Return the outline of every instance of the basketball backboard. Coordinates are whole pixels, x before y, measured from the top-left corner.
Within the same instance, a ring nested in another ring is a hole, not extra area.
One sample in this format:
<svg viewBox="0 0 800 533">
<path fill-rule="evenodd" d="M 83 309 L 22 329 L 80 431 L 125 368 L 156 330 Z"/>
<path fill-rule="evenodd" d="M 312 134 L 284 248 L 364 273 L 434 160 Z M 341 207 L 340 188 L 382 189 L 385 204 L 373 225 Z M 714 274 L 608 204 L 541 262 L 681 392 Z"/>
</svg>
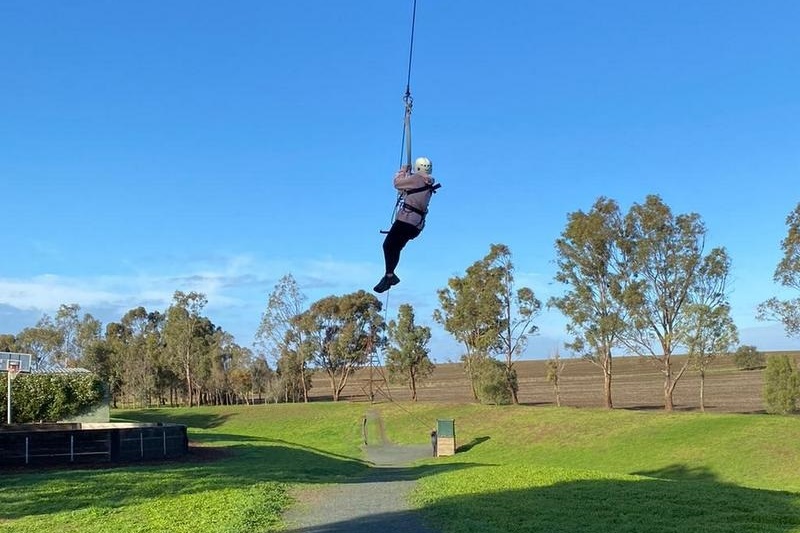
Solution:
<svg viewBox="0 0 800 533">
<path fill-rule="evenodd" d="M 31 354 L 10 352 L 0 352 L 0 372 L 7 372 L 10 363 L 16 362 L 18 363 L 20 372 L 30 372 L 31 361 L 32 357 Z"/>
</svg>

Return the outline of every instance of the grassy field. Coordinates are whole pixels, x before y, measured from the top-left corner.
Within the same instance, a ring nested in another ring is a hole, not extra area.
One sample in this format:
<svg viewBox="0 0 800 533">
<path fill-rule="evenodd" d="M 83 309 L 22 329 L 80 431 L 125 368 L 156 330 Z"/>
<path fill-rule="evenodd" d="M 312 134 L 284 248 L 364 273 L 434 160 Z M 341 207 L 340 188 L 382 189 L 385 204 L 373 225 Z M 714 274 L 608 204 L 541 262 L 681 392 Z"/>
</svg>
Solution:
<svg viewBox="0 0 800 533">
<path fill-rule="evenodd" d="M 0 476 L 0 532 L 186 532 L 223 533 L 280 531 L 280 511 L 289 504 L 294 490 L 319 484 L 352 482 L 368 469 L 359 449 L 362 417 L 372 410 L 378 410 L 389 438 L 396 443 L 425 443 L 437 418 L 455 418 L 459 452 L 452 458 L 429 459 L 409 470 L 419 482 L 413 500 L 431 523 L 444 532 L 638 532 L 800 533 L 800 424 L 796 417 L 732 414 L 666 413 L 643 410 L 605 410 L 522 406 L 497 407 L 431 402 L 417 404 L 390 402 L 380 404 L 315 402 L 307 405 L 271 405 L 115 412 L 117 419 L 187 423 L 194 449 L 188 461 L 100 469 L 3 472 Z"/>
</svg>

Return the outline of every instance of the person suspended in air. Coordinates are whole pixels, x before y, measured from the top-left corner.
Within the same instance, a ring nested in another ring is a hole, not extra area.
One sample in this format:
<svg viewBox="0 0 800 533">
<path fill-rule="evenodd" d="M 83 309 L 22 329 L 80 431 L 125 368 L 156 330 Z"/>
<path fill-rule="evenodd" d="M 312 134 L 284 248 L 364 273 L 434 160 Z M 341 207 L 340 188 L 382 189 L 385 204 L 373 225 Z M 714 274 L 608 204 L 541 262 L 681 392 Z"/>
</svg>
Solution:
<svg viewBox="0 0 800 533">
<path fill-rule="evenodd" d="M 407 165 L 403 165 L 395 175 L 393 180 L 394 186 L 400 193 L 395 219 L 383 243 L 383 248 L 385 264 L 385 275 L 374 288 L 375 293 L 383 293 L 401 281 L 394 271 L 399 263 L 401 251 L 409 241 L 417 237 L 424 227 L 429 203 L 433 193 L 440 187 L 431 175 L 432 169 L 432 162 L 426 157 L 420 157 L 415 160 L 413 171 Z"/>
</svg>

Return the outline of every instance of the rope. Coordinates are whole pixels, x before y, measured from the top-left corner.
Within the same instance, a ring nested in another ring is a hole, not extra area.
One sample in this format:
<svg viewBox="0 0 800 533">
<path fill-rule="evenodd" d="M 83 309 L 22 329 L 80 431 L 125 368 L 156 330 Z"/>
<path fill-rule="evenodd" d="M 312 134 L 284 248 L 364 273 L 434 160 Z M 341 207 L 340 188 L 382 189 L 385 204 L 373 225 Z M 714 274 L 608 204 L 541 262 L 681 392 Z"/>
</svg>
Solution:
<svg viewBox="0 0 800 533">
<path fill-rule="evenodd" d="M 411 81 L 414 43 L 416 15 L 416 0 L 413 0 L 412 11 L 411 29 L 407 69 L 407 81 L 405 93 L 403 99 L 405 106 L 405 111 L 403 133 L 401 144 L 401 166 L 403 163 L 403 148 L 405 148 L 406 154 L 406 161 L 409 166 L 411 165 L 411 125 L 410 120 L 413 103 L 413 98 L 411 94 L 410 81 Z"/>
<path fill-rule="evenodd" d="M 389 295 L 391 291 L 392 290 L 387 290 L 385 299 L 384 312 L 384 323 L 388 325 L 388 315 L 389 299 Z"/>
<path fill-rule="evenodd" d="M 391 391 L 388 380 L 384 372 L 380 356 L 378 356 L 379 365 L 378 370 L 386 386 L 386 391 L 385 392 L 379 387 L 376 392 L 381 393 L 389 402 L 389 403 L 394 405 L 400 409 L 423 427 L 428 428 L 430 423 L 424 421 L 407 409 L 401 404 L 394 400 L 391 395 Z M 384 309 L 384 323 L 388 325 L 389 294 L 392 290 L 388 290 L 386 293 Z"/>
<path fill-rule="evenodd" d="M 413 106 L 413 98 L 411 94 L 410 81 L 411 81 L 413 57 L 416 15 L 416 0 L 413 0 L 412 9 L 411 28 L 409 50 L 407 66 L 407 81 L 405 93 L 403 99 L 405 109 L 403 129 L 401 139 L 400 162 L 401 167 L 404 162 L 404 154 L 406 164 L 411 168 L 412 160 L 411 123 L 411 114 Z M 394 223 L 403 195 L 400 191 L 397 196 L 390 220 L 390 226 Z"/>
<path fill-rule="evenodd" d="M 413 0 L 412 16 L 411 33 L 409 52 L 407 80 L 406 95 L 410 97 L 410 83 L 412 67 L 413 48 L 414 40 L 415 27 L 416 13 L 416 0 Z"/>
</svg>

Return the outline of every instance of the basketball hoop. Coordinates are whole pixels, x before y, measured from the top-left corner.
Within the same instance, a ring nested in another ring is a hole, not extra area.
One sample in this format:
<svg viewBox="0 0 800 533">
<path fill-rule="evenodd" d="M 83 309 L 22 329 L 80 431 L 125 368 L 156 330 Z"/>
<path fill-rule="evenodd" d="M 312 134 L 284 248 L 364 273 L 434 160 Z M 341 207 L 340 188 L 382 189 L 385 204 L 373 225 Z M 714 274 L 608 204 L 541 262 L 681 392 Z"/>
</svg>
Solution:
<svg viewBox="0 0 800 533">
<path fill-rule="evenodd" d="M 7 363 L 7 368 L 8 376 L 10 380 L 14 380 L 21 371 L 21 365 L 19 361 L 15 361 L 9 360 Z"/>
</svg>

